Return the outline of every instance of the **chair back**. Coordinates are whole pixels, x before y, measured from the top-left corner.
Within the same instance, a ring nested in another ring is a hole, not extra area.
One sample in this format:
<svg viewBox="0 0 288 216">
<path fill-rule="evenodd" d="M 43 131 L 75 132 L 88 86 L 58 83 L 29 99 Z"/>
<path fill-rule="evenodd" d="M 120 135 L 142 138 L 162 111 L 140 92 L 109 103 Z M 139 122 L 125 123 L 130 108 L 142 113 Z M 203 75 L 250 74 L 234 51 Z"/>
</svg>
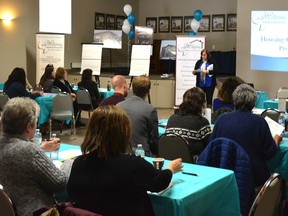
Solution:
<svg viewBox="0 0 288 216">
<path fill-rule="evenodd" d="M 34 91 L 43 91 L 43 87 L 40 85 L 38 85 L 34 87 Z"/>
<path fill-rule="evenodd" d="M 158 144 L 159 157 L 162 157 L 169 160 L 173 160 L 178 158 L 182 158 L 182 161 L 188 163 L 193 163 L 193 161 L 189 150 L 188 143 L 184 138 L 177 134 L 170 133 L 166 133 L 162 135 L 161 135 L 159 139 Z"/>
<path fill-rule="evenodd" d="M 17 216 L 17 212 L 15 207 L 12 201 L 9 197 L 5 192 L 3 189 L 2 185 L 0 185 L 0 215 L 7 216 Z"/>
<path fill-rule="evenodd" d="M 58 93 L 54 98 L 53 103 L 51 115 L 51 117 L 56 114 L 61 120 L 61 112 L 64 117 L 62 118 L 67 119 L 65 118 L 70 117 L 75 114 L 74 113 L 73 103 L 71 95 L 66 93 Z"/>
<path fill-rule="evenodd" d="M 61 93 L 61 89 L 56 86 L 52 86 L 51 89 L 51 93 L 57 93 L 55 94 L 60 93 Z"/>
<path fill-rule="evenodd" d="M 281 205 L 284 198 L 285 200 L 285 182 L 281 179 L 279 173 L 275 173 L 270 176 L 270 177 L 265 183 L 262 187 L 255 199 L 250 210 L 249 215 L 249 216 L 278 215 L 278 211 L 281 209 Z"/>
<path fill-rule="evenodd" d="M 78 105 L 88 105 L 89 108 L 89 105 L 92 110 L 93 110 L 93 107 L 91 97 L 89 91 L 87 89 L 80 87 L 79 87 L 76 94 L 77 98 Z"/>
<path fill-rule="evenodd" d="M 234 171 L 237 184 L 239 192 L 241 213 L 245 216 L 247 215 L 253 202 L 255 195 L 255 188 L 254 179 L 252 173 L 249 155 L 246 152 L 240 145 L 233 140 L 222 137 L 218 137 L 220 138 L 213 139 L 206 147 L 200 155 L 197 164 L 233 170 Z"/>
<path fill-rule="evenodd" d="M 269 109 L 265 109 L 261 114 L 261 116 L 265 117 L 266 116 L 270 117 L 271 119 L 278 123 L 278 121 L 280 114 L 279 110 L 271 108 L 267 108 Z"/>
<path fill-rule="evenodd" d="M 4 107 L 7 102 L 8 102 L 9 98 L 7 95 L 3 94 L 1 94 L 0 97 L 0 111 L 2 112 Z"/>
</svg>

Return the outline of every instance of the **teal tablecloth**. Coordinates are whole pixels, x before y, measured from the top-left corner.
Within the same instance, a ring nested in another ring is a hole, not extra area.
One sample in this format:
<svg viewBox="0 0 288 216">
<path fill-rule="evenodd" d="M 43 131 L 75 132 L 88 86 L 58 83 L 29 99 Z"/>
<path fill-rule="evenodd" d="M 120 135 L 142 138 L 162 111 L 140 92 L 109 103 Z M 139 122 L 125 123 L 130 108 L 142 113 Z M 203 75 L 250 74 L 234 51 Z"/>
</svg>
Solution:
<svg viewBox="0 0 288 216">
<path fill-rule="evenodd" d="M 51 113 L 53 104 L 54 98 L 56 95 L 57 94 L 49 93 L 44 93 L 44 95 L 40 97 L 38 97 L 34 100 L 38 103 L 40 107 L 40 114 L 38 120 L 38 126 L 45 123 L 49 118 L 50 114 Z"/>
<path fill-rule="evenodd" d="M 271 173 L 279 173 L 283 179 L 288 180 L 288 138 L 286 137 L 285 136 L 279 145 L 276 155 L 271 159 L 268 162 L 268 166 Z"/>
<path fill-rule="evenodd" d="M 256 108 L 260 108 L 263 109 L 264 107 L 264 101 L 268 100 L 268 96 L 266 92 L 264 91 L 256 91 L 256 99 L 255 106 Z"/>
<path fill-rule="evenodd" d="M 278 109 L 278 99 L 275 99 L 271 100 L 265 100 L 263 103 L 263 107 L 264 109 L 271 108 Z"/>
<path fill-rule="evenodd" d="M 103 100 L 113 95 L 114 94 L 114 90 L 111 88 L 109 92 L 107 89 L 108 88 L 98 88 L 101 100 L 102 99 Z"/>
<path fill-rule="evenodd" d="M 4 87 L 4 83 L 2 82 L 0 82 L 0 90 L 3 91 Z"/>
<path fill-rule="evenodd" d="M 195 173 L 199 176 L 194 176 L 180 173 L 174 174 L 172 180 L 172 187 L 170 188 L 160 195 L 156 194 L 149 194 L 156 216 L 181 216 L 202 215 L 209 216 L 217 215 L 226 216 L 240 216 L 239 195 L 236 180 L 233 171 L 209 167 L 183 163 L 183 170 L 187 172 Z M 65 144 L 61 144 L 59 151 L 59 160 L 64 158 L 60 158 L 63 152 L 73 151 L 78 155 L 81 147 L 77 146 Z M 147 161 L 151 162 L 152 158 L 144 157 Z M 165 168 L 168 163 L 167 159 L 164 164 Z M 72 153 L 69 157 L 73 157 Z"/>
</svg>

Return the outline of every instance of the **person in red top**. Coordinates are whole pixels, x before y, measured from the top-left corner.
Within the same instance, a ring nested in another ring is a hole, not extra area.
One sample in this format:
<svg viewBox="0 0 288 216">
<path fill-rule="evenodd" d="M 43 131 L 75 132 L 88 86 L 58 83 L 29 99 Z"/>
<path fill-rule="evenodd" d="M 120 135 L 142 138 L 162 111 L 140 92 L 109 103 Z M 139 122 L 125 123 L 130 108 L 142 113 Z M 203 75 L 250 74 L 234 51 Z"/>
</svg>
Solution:
<svg viewBox="0 0 288 216">
<path fill-rule="evenodd" d="M 114 94 L 110 97 L 102 101 L 99 106 L 114 105 L 115 105 L 120 102 L 125 100 L 125 96 L 126 98 L 128 94 L 128 85 L 124 77 L 120 75 L 117 75 L 112 78 L 112 86 L 114 90 Z"/>
</svg>

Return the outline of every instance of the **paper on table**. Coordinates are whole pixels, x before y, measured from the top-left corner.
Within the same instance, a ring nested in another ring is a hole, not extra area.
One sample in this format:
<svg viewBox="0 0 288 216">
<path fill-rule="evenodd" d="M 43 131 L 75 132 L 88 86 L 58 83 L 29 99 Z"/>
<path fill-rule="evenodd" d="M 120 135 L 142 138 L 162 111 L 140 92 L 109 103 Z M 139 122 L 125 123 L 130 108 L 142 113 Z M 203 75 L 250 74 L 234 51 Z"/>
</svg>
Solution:
<svg viewBox="0 0 288 216">
<path fill-rule="evenodd" d="M 161 195 L 163 193 L 171 187 L 173 186 L 172 182 L 170 182 L 170 183 L 167 188 L 166 188 L 163 190 L 159 192 L 154 192 L 146 191 L 149 193 Z"/>
<path fill-rule="evenodd" d="M 283 128 L 285 127 L 281 125 L 276 122 L 270 118 L 271 117 L 266 116 L 265 119 L 268 124 L 269 128 L 273 138 L 274 138 L 275 135 L 278 134 L 276 135 L 281 135 L 285 128 Z"/>
<path fill-rule="evenodd" d="M 76 156 L 78 156 L 82 154 L 80 149 L 68 149 L 70 150 L 59 151 L 59 159 L 64 160 L 72 158 Z"/>
</svg>

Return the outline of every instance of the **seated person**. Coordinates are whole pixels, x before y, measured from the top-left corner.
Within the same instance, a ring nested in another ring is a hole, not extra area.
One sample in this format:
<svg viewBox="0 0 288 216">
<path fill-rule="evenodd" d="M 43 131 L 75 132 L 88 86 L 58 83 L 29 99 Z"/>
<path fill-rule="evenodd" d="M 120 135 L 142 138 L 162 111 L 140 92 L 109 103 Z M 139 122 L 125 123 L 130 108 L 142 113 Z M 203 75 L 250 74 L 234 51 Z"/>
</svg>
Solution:
<svg viewBox="0 0 288 216">
<path fill-rule="evenodd" d="M 44 73 L 41 78 L 39 84 L 39 85 L 43 87 L 44 92 L 50 92 L 55 78 L 55 73 L 53 64 L 48 64 L 45 69 Z"/>
<path fill-rule="evenodd" d="M 26 90 L 26 74 L 23 68 L 16 67 L 11 73 L 8 78 L 4 85 L 4 92 L 9 98 L 20 97 L 28 97 L 34 99 L 42 95 L 43 93 L 43 91 L 41 91 L 37 90 L 32 92 L 32 93 Z"/>
<path fill-rule="evenodd" d="M 212 113 L 211 118 L 211 124 L 215 124 L 215 123 L 219 116 L 223 114 L 228 112 L 232 112 L 233 110 L 230 108 L 224 107 L 222 107 L 216 110 L 216 111 Z"/>
<path fill-rule="evenodd" d="M 107 98 L 101 102 L 99 106 L 110 105 L 115 105 L 120 102 L 125 100 L 125 96 L 126 98 L 128 94 L 128 85 L 124 76 L 118 75 L 117 75 L 112 78 L 112 86 L 114 90 L 114 94 L 111 97 Z"/>
<path fill-rule="evenodd" d="M 17 98 L 10 99 L 5 106 L 1 116 L 2 129 L 3 131 L 0 137 L 0 182 L 8 193 L 15 204 L 19 215 L 24 216 L 30 216 L 36 210 L 43 207 L 53 207 L 54 203 L 54 199 L 53 194 L 57 192 L 63 192 L 65 188 L 68 179 L 71 166 L 71 160 L 67 160 L 62 166 L 62 170 L 58 169 L 46 155 L 39 145 L 36 145 L 30 141 L 34 136 L 40 109 L 36 102 L 28 98 Z"/>
<path fill-rule="evenodd" d="M 90 95 L 93 107 L 95 110 L 98 106 L 99 102 L 99 94 L 98 87 L 96 82 L 92 80 L 92 75 L 93 71 L 90 69 L 84 69 L 82 75 L 81 80 L 78 84 L 78 87 L 81 87 L 87 89 Z"/>
<path fill-rule="evenodd" d="M 205 94 L 203 90 L 197 87 L 192 87 L 194 88 L 189 89 L 184 93 L 183 97 L 183 101 L 180 105 L 178 110 L 168 120 L 166 128 L 166 133 L 175 133 L 180 135 L 188 141 L 189 145 L 189 149 L 194 163 L 196 163 L 199 155 L 204 149 L 207 146 L 209 138 L 211 134 L 211 130 L 209 122 L 206 118 L 202 116 L 206 101 Z"/>
<path fill-rule="evenodd" d="M 169 184 L 173 174 L 179 172 L 182 167 L 181 158 L 172 161 L 168 164 L 167 169 L 161 170 L 156 169 L 148 162 L 143 158 L 130 154 L 131 150 L 129 145 L 129 141 L 131 133 L 131 123 L 126 113 L 121 109 L 113 105 L 98 107 L 93 113 L 88 124 L 87 131 L 81 146 L 82 155 L 76 158 L 73 164 L 70 177 L 67 186 L 68 200 L 73 202 L 75 207 L 85 209 L 105 216 L 124 215 L 154 215 L 153 207 L 146 191 L 158 192 L 166 188 Z"/>
<path fill-rule="evenodd" d="M 60 92 L 65 92 L 71 95 L 73 102 L 74 111 L 74 115 L 76 120 L 76 126 L 86 126 L 80 121 L 81 119 L 81 115 L 78 116 L 78 119 L 76 119 L 76 118 L 78 111 L 78 105 L 76 97 L 76 95 L 70 84 L 67 80 L 67 70 L 62 67 L 58 67 L 56 71 L 55 79 L 52 85 L 57 87 L 62 91 Z"/>
<path fill-rule="evenodd" d="M 263 117 L 251 113 L 251 112 L 255 104 L 256 96 L 255 90 L 247 84 L 242 84 L 237 87 L 233 93 L 233 99 L 236 111 L 224 114 L 219 117 L 216 122 L 211 135 L 210 140 L 220 137 L 223 137 L 231 139 L 238 143 L 247 153 L 250 158 L 252 172 L 256 188 L 257 187 L 262 186 L 270 176 L 270 173 L 266 162 L 276 154 L 278 144 L 282 139 L 282 137 L 277 135 L 273 138 L 267 123 Z"/>
<path fill-rule="evenodd" d="M 149 77 L 145 76 L 139 76 L 133 78 L 132 84 L 133 92 L 133 96 L 117 104 L 121 108 L 127 113 L 132 123 L 132 133 L 130 142 L 132 146 L 133 151 L 135 151 L 138 144 L 142 144 L 145 151 L 146 156 L 158 155 L 158 145 L 157 147 L 158 139 L 158 117 L 157 110 L 151 104 L 147 103 L 146 99 L 150 93 L 151 83 Z"/>
<path fill-rule="evenodd" d="M 215 98 L 213 101 L 213 112 L 214 112 L 220 108 L 225 107 L 234 110 L 234 107 L 232 95 L 233 92 L 236 88 L 240 84 L 236 78 L 232 77 L 231 77 L 227 79 L 226 79 L 220 89 L 218 94 L 218 98 Z"/>
</svg>

